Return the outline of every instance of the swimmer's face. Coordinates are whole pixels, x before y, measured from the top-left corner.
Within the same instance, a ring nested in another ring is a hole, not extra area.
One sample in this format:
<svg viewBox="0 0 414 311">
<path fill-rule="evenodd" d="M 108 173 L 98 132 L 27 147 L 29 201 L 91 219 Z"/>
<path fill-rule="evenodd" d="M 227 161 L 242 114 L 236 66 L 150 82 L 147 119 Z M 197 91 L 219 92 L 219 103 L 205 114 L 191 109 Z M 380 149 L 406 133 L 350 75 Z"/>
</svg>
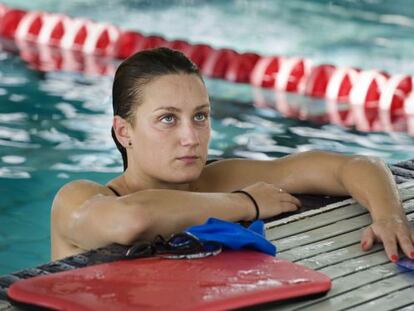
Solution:
<svg viewBox="0 0 414 311">
<path fill-rule="evenodd" d="M 164 182 L 177 183 L 186 183 L 196 180 L 200 175 L 207 158 L 211 127 L 210 126 L 210 105 L 206 87 L 196 74 L 172 74 L 159 77 L 144 86 L 142 104 L 137 107 L 135 115 L 135 125 L 132 131 L 134 166 L 147 176 Z"/>
</svg>

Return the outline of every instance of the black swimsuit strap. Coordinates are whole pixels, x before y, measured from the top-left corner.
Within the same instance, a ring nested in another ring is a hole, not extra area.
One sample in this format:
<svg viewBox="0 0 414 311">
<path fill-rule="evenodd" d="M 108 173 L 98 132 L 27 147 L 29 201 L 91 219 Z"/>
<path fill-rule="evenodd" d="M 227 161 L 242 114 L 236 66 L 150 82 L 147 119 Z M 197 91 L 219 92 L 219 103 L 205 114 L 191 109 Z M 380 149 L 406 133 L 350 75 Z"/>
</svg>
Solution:
<svg viewBox="0 0 414 311">
<path fill-rule="evenodd" d="M 116 191 L 113 187 L 109 186 L 107 186 L 110 190 L 114 192 L 116 196 L 120 197 L 121 196 L 118 191 Z"/>
<path fill-rule="evenodd" d="M 107 186 L 110 190 L 114 192 L 115 195 L 119 197 L 121 196 L 118 191 L 116 191 L 113 187 L 109 186 Z M 207 165 L 219 160 L 220 159 L 209 159 L 206 164 Z"/>
</svg>

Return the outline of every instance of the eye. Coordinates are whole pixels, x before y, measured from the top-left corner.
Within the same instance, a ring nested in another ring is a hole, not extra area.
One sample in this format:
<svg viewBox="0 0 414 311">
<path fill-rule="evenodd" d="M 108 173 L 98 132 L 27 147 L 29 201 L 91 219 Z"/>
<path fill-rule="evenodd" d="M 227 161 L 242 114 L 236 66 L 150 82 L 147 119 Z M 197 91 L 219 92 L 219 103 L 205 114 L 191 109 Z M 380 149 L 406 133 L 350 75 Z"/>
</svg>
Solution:
<svg viewBox="0 0 414 311">
<path fill-rule="evenodd" d="M 194 120 L 198 122 L 202 122 L 207 120 L 208 118 L 208 113 L 204 112 L 198 112 L 200 113 L 196 113 L 194 117 Z"/>
<path fill-rule="evenodd" d="M 169 114 L 167 115 L 163 115 L 165 116 L 161 117 L 160 121 L 165 124 L 173 124 L 175 120 L 175 116 L 173 114 Z"/>
</svg>

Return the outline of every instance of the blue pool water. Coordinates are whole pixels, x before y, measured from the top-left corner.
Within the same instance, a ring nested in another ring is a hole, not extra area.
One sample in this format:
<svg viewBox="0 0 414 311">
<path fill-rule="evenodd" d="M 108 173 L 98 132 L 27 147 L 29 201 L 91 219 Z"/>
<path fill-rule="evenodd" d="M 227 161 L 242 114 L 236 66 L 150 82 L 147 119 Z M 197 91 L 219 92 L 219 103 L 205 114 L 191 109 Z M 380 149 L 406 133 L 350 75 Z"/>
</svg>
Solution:
<svg viewBox="0 0 414 311">
<path fill-rule="evenodd" d="M 0 274 L 49 261 L 49 213 L 54 194 L 64 184 L 73 179 L 88 178 L 104 184 L 122 171 L 121 160 L 109 134 L 112 114 L 110 100 L 111 77 L 101 77 L 59 72 L 43 73 L 30 69 L 18 56 L 2 51 L 0 57 Z M 407 1 L 186 1 L 109 1 L 45 1 L 9 0 L 2 3 L 26 9 L 42 9 L 77 16 L 85 16 L 143 32 L 160 34 L 170 39 L 183 38 L 193 42 L 207 42 L 216 47 L 229 47 L 241 51 L 255 51 L 262 54 L 295 55 L 308 57 L 319 62 L 383 69 L 392 73 L 414 74 L 414 44 L 412 37 L 414 26 L 414 7 Z M 213 107 L 213 136 L 209 151 L 212 156 L 227 157 L 236 156 L 263 159 L 278 157 L 299 151 L 319 149 L 355 154 L 377 155 L 390 163 L 412 158 L 414 153 L 414 138 L 404 133 L 364 133 L 354 129 L 315 121 L 326 112 L 326 103 L 294 95 L 286 95 L 287 102 L 307 114 L 307 120 L 286 119 L 281 112 L 268 108 L 258 108 L 254 106 L 257 91 L 248 86 L 207 80 Z M 270 104 L 278 100 L 272 92 L 261 92 Z"/>
</svg>

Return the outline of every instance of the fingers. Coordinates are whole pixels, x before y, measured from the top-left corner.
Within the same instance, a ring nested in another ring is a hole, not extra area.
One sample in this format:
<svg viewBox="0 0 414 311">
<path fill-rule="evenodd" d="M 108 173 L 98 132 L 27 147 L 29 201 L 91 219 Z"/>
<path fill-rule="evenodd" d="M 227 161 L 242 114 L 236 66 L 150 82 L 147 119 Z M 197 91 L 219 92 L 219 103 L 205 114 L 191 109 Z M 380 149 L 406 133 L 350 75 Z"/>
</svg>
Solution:
<svg viewBox="0 0 414 311">
<path fill-rule="evenodd" d="M 391 235 L 393 236 L 382 237 L 382 241 L 385 249 L 385 251 L 388 257 L 391 261 L 396 262 L 398 259 L 398 255 L 397 242 L 395 236 Z"/>
<path fill-rule="evenodd" d="M 298 208 L 299 207 L 295 204 L 291 202 L 281 202 L 280 207 L 281 205 L 282 212 L 287 212 L 296 211 Z"/>
<path fill-rule="evenodd" d="M 293 196 L 291 196 L 291 197 L 296 205 L 299 207 L 303 206 L 302 205 L 300 200 Z"/>
<path fill-rule="evenodd" d="M 295 197 L 291 195 L 288 193 L 282 193 L 281 196 L 281 202 L 287 202 L 292 203 L 299 207 L 301 206 L 301 201 Z"/>
<path fill-rule="evenodd" d="M 375 241 L 375 235 L 370 225 L 369 227 L 365 228 L 362 234 L 361 241 L 361 246 L 362 250 L 367 251 L 367 250 L 371 249 Z"/>
<path fill-rule="evenodd" d="M 283 211 L 284 212 L 297 210 L 301 205 L 301 204 L 300 200 L 290 194 L 286 192 L 281 188 L 276 187 L 275 185 L 274 188 L 278 193 Z"/>
<path fill-rule="evenodd" d="M 413 233 L 410 234 L 410 230 L 400 230 L 397 234 L 397 238 L 400 246 L 403 251 L 407 257 L 412 258 L 414 258 L 414 248 L 413 243 L 411 237 L 412 234 L 413 236 Z"/>
<path fill-rule="evenodd" d="M 364 230 L 361 239 L 361 248 L 364 250 L 369 250 L 376 241 L 382 242 L 387 256 L 392 262 L 396 262 L 399 258 L 398 253 L 398 248 L 399 246 L 407 257 L 414 259 L 414 229 L 409 226 L 406 226 L 406 224 L 396 223 L 393 221 L 386 221 L 388 222 L 374 223 L 365 229 Z"/>
</svg>

